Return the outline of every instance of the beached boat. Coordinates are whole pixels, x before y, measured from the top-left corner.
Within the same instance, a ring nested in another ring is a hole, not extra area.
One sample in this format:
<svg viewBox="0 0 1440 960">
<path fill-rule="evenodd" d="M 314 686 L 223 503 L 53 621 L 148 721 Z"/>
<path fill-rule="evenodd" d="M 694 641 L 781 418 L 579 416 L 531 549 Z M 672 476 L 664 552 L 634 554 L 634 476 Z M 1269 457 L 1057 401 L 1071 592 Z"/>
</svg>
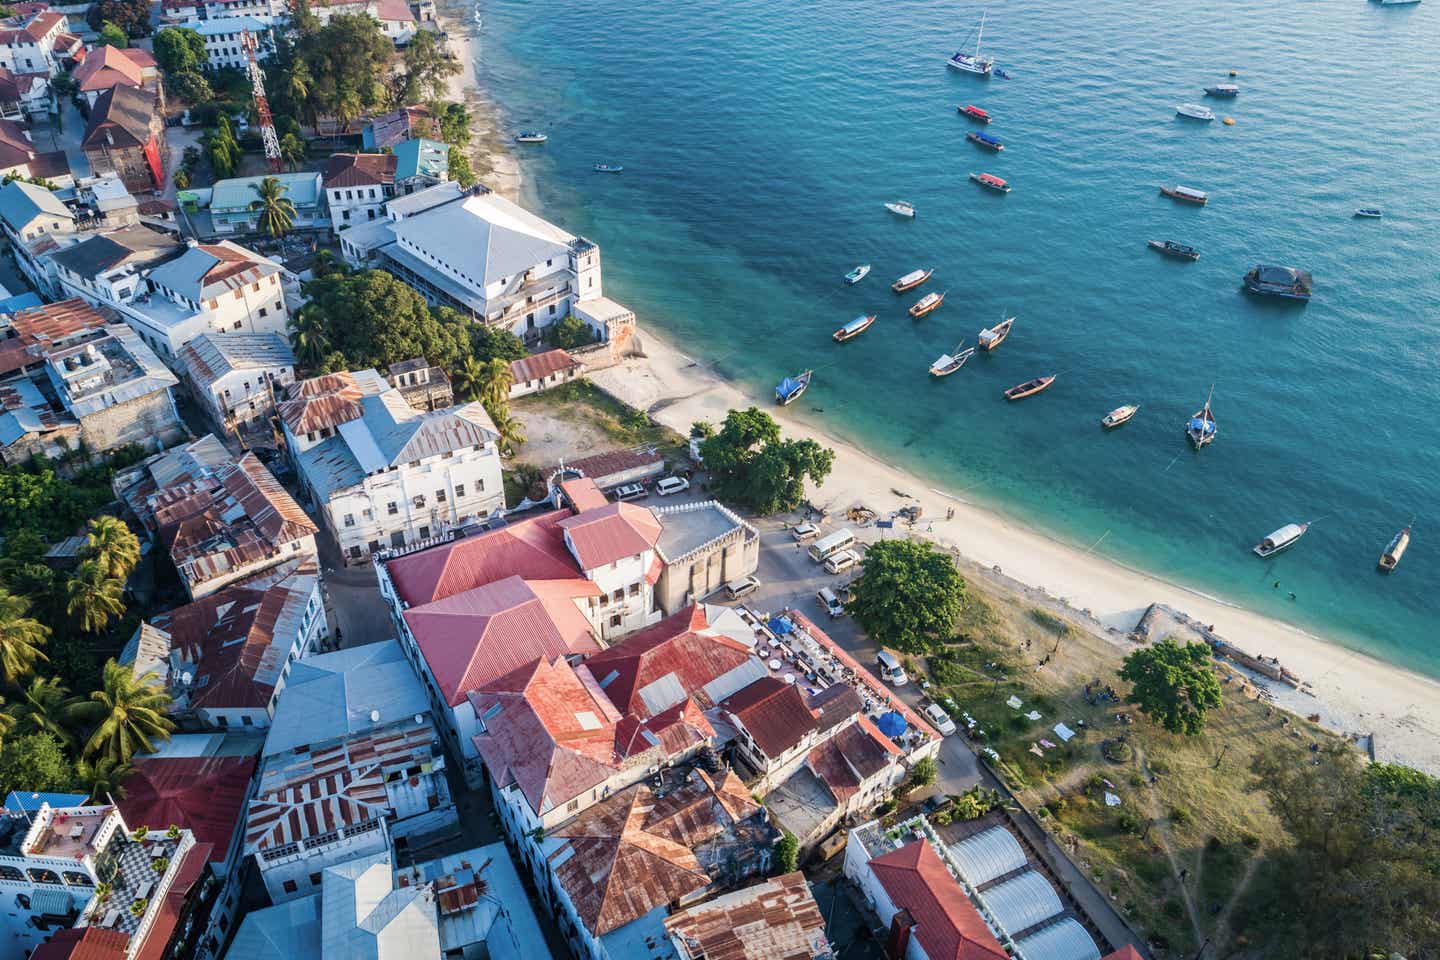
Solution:
<svg viewBox="0 0 1440 960">
<path fill-rule="evenodd" d="M 1173 199 L 1203 205 L 1208 204 L 1208 196 L 1204 191 L 1180 185 L 1173 187 L 1160 186 L 1160 194 Z"/>
<path fill-rule="evenodd" d="M 966 139 L 982 147 L 997 152 L 1003 151 L 1005 148 L 1003 143 L 995 137 L 982 131 L 971 131 L 966 134 Z"/>
<path fill-rule="evenodd" d="M 1011 317 L 990 328 L 984 329 L 978 334 L 978 346 L 988 352 L 994 350 L 1007 338 L 1017 318 Z"/>
<path fill-rule="evenodd" d="M 1215 114 L 1209 108 L 1196 104 L 1180 104 L 1175 107 L 1177 115 L 1184 118 L 1206 121 L 1211 121 L 1215 120 Z"/>
<path fill-rule="evenodd" d="M 1258 264 L 1244 276 L 1244 289 L 1253 294 L 1303 301 L 1311 300 L 1312 293 L 1312 277 L 1310 272 L 1295 268 Z"/>
<path fill-rule="evenodd" d="M 1199 251 L 1192 247 L 1167 240 L 1152 240 L 1147 241 L 1149 247 L 1172 257 L 1194 261 L 1199 259 Z"/>
<path fill-rule="evenodd" d="M 1239 95 L 1239 86 L 1232 84 L 1222 84 L 1204 88 L 1204 93 L 1209 96 L 1220 98 L 1233 98 Z"/>
<path fill-rule="evenodd" d="M 1373 218 L 1378 219 L 1383 217 L 1383 212 L 1378 208 L 1359 208 L 1354 211 L 1354 216 L 1358 218 Z"/>
<path fill-rule="evenodd" d="M 813 375 L 813 371 L 807 370 L 793 377 L 786 377 L 775 387 L 775 394 L 776 402 L 782 406 L 788 405 L 801 396 L 809 388 Z"/>
<path fill-rule="evenodd" d="M 963 339 L 952 352 L 943 354 L 934 361 L 929 368 L 929 372 L 932 376 L 939 377 L 949 376 L 959 370 L 975 353 L 975 348 L 971 347 L 962 349 L 964 342 Z"/>
<path fill-rule="evenodd" d="M 1056 375 L 1050 375 L 1035 378 L 1007 389 L 1003 392 L 1006 400 L 1013 401 L 1023 399 L 1039 393 L 1051 386 L 1056 378 Z"/>
<path fill-rule="evenodd" d="M 936 293 L 932 292 L 927 294 L 909 308 L 908 313 L 914 319 L 922 318 L 940 307 L 944 301 L 947 292 Z"/>
<path fill-rule="evenodd" d="M 1186 434 L 1196 451 L 1214 441 L 1217 432 L 1217 424 L 1211 409 L 1211 401 L 1213 397 L 1213 385 L 1202 409 L 1194 413 L 1186 424 Z"/>
<path fill-rule="evenodd" d="M 970 172 L 969 179 L 990 190 L 1001 193 L 1009 193 L 1012 189 L 1008 183 L 1003 179 L 988 173 L 980 173 Z"/>
<path fill-rule="evenodd" d="M 542 132 L 536 131 L 522 131 L 514 137 L 515 142 L 523 144 L 536 144 L 545 143 L 548 139 L 548 135 Z"/>
<path fill-rule="evenodd" d="M 845 275 L 845 281 L 847 285 L 853 285 L 861 281 L 867 276 L 871 269 L 871 265 L 867 263 L 857 266 L 851 271 Z"/>
<path fill-rule="evenodd" d="M 992 122 L 993 118 L 987 111 L 981 108 L 970 104 L 957 106 L 958 112 L 973 119 L 987 124 Z"/>
<path fill-rule="evenodd" d="M 891 212 L 902 217 L 913 218 L 916 216 L 916 210 L 912 203 L 897 200 L 884 203 L 885 208 Z"/>
<path fill-rule="evenodd" d="M 981 43 L 985 21 L 985 14 L 983 14 L 975 35 L 974 53 L 970 54 L 963 51 L 958 51 L 945 61 L 949 66 L 960 71 L 983 76 L 990 76 L 994 66 L 994 59 L 981 55 Z M 966 46 L 970 45 L 967 38 Z"/>
<path fill-rule="evenodd" d="M 620 173 L 624 169 L 623 165 L 606 163 L 596 163 L 593 168 L 595 172 L 610 173 Z"/>
<path fill-rule="evenodd" d="M 1385 572 L 1391 572 L 1397 567 L 1409 544 L 1411 536 L 1411 528 L 1407 526 L 1398 532 L 1385 549 L 1378 560 L 1378 568 Z"/>
<path fill-rule="evenodd" d="M 898 294 L 906 292 L 919 286 L 926 282 L 933 273 L 933 269 L 917 269 L 899 278 L 892 283 L 892 291 Z"/>
<path fill-rule="evenodd" d="M 1301 538 L 1307 531 L 1310 525 L 1309 523 L 1298 524 L 1294 523 L 1288 523 L 1270 534 L 1257 543 L 1252 550 L 1260 557 L 1267 558 L 1291 546 Z"/>
<path fill-rule="evenodd" d="M 834 332 L 831 337 L 837 342 L 843 342 L 852 339 L 867 330 L 876 320 L 876 315 L 863 315 L 852 320 Z"/>
<path fill-rule="evenodd" d="M 1139 409 L 1139 405 L 1129 404 L 1116 408 L 1103 417 L 1101 422 L 1103 427 L 1107 429 L 1113 429 L 1127 422 L 1135 416 Z"/>
</svg>

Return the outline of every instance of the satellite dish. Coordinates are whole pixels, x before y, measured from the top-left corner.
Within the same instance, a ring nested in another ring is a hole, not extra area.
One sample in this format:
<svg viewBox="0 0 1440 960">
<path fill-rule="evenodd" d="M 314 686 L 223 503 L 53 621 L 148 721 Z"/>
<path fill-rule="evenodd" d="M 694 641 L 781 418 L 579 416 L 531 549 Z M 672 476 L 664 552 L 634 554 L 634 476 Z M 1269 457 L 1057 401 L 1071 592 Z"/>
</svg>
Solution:
<svg viewBox="0 0 1440 960">
<path fill-rule="evenodd" d="M 380 719 L 380 712 L 377 710 L 372 710 L 370 713 L 370 719 L 372 723 L 378 723 Z"/>
<path fill-rule="evenodd" d="M 416 724 L 420 724 L 424 723 L 422 714 L 415 714 L 414 719 Z"/>
</svg>

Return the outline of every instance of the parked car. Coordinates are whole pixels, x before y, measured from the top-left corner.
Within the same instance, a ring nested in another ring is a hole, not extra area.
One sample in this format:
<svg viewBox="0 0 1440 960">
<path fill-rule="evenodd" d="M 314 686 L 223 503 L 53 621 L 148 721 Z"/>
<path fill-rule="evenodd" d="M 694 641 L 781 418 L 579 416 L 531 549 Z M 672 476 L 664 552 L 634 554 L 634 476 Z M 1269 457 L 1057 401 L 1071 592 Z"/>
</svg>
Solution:
<svg viewBox="0 0 1440 960">
<path fill-rule="evenodd" d="M 792 527 L 790 531 L 792 537 L 798 543 L 803 543 L 815 539 L 819 534 L 820 530 L 817 525 L 809 522 L 804 522 Z"/>
<path fill-rule="evenodd" d="M 882 649 L 877 655 L 876 662 L 882 679 L 896 686 L 902 686 L 908 682 L 908 678 L 898 658 L 890 651 Z"/>
<path fill-rule="evenodd" d="M 956 725 L 946 712 L 937 704 L 931 703 L 924 708 L 924 712 L 927 719 L 936 730 L 944 736 L 953 735 L 956 731 Z"/>
<path fill-rule="evenodd" d="M 758 589 L 762 583 L 755 575 L 751 575 L 727 583 L 724 588 L 726 594 L 730 600 L 738 600 Z"/>
<path fill-rule="evenodd" d="M 689 489 L 690 485 L 688 478 L 669 476 L 658 481 L 655 486 L 655 490 L 659 495 L 664 496 L 683 492 Z"/>
<path fill-rule="evenodd" d="M 845 615 L 844 605 L 836 594 L 829 587 L 819 589 L 816 595 L 818 600 L 832 619 Z"/>
<path fill-rule="evenodd" d="M 627 484 L 619 487 L 614 490 L 613 494 L 615 501 L 627 501 L 642 498 L 646 496 L 647 492 L 643 485 L 636 483 L 634 484 Z"/>
<path fill-rule="evenodd" d="M 854 551 L 846 549 L 834 554 L 827 558 L 824 562 L 824 567 L 830 574 L 838 574 L 855 566 L 859 561 L 859 557 Z"/>
</svg>

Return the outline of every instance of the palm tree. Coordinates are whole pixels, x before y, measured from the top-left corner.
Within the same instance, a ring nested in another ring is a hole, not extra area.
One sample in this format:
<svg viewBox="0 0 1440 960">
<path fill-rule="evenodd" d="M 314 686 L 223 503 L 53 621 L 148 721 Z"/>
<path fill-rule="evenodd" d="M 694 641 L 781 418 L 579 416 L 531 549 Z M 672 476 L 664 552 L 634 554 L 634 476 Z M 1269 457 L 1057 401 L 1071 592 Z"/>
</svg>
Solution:
<svg viewBox="0 0 1440 960">
<path fill-rule="evenodd" d="M 475 356 L 467 355 L 453 374 L 452 381 L 456 394 L 465 400 L 474 400 L 481 394 L 485 381 L 485 368 Z"/>
<path fill-rule="evenodd" d="M 107 574 L 98 560 L 86 560 L 81 563 L 73 577 L 67 583 L 67 613 L 77 618 L 82 629 L 90 633 L 98 633 L 112 620 L 123 615 L 125 607 L 122 599 L 123 582 Z"/>
<path fill-rule="evenodd" d="M 282 159 L 288 164 L 292 172 L 297 168 L 298 164 L 307 158 L 307 145 L 303 139 L 292 132 L 284 134 L 280 141 L 280 150 Z"/>
<path fill-rule="evenodd" d="M 312 370 L 319 367 L 330 349 L 330 344 L 326 335 L 323 315 L 317 310 L 311 309 L 308 303 L 290 317 L 290 342 L 295 355 L 302 366 Z"/>
<path fill-rule="evenodd" d="M 293 202 L 283 195 L 290 189 L 273 176 L 266 176 L 256 188 L 259 198 L 250 204 L 250 210 L 260 212 L 258 224 L 270 237 L 279 237 L 290 230 L 294 224 L 296 210 Z"/>
<path fill-rule="evenodd" d="M 0 671 L 8 683 L 15 684 L 33 672 L 36 662 L 49 660 L 40 649 L 50 637 L 50 628 L 28 616 L 30 601 L 26 597 L 10 593 L 6 588 L 0 586 Z"/>
<path fill-rule="evenodd" d="M 76 762 L 76 773 L 83 786 L 87 789 L 90 801 L 97 804 L 107 802 L 107 798 L 120 799 L 126 797 L 124 783 L 134 771 L 133 765 L 126 761 L 121 761 L 105 755 L 92 760 L 82 759 Z"/>
<path fill-rule="evenodd" d="M 104 515 L 90 520 L 88 537 L 84 555 L 99 562 L 106 575 L 124 581 L 138 564 L 140 553 L 140 544 L 135 535 L 121 519 L 110 515 Z"/>
<path fill-rule="evenodd" d="M 168 740 L 176 725 L 166 715 L 172 700 L 158 678 L 152 672 L 137 678 L 132 668 L 119 664 L 112 657 L 104 666 L 103 688 L 92 693 L 82 713 L 97 724 L 83 748 L 83 756 L 89 758 L 99 756 L 127 763 L 137 750 L 153 751 L 156 740 Z"/>
<path fill-rule="evenodd" d="M 494 406 L 487 406 L 486 409 L 495 425 L 499 436 L 499 448 L 502 455 L 508 457 L 513 456 L 518 448 L 527 441 L 523 424 L 510 414 L 507 405 L 501 404 Z"/>
<path fill-rule="evenodd" d="M 17 724 L 16 718 L 11 714 L 3 710 L 5 702 L 3 697 L 0 697 L 0 740 L 14 730 Z"/>
<path fill-rule="evenodd" d="M 488 407 L 503 407 L 509 397 L 509 391 L 515 380 L 508 361 L 495 356 L 483 365 L 482 384 L 479 395 L 480 400 Z"/>
<path fill-rule="evenodd" d="M 288 80 L 288 85 L 286 91 L 290 99 L 298 106 L 304 107 L 309 101 L 311 77 L 307 63 L 302 59 L 297 57 L 292 65 Z"/>
<path fill-rule="evenodd" d="M 23 695 L 23 700 L 16 705 L 14 712 L 16 720 L 30 732 L 48 733 L 67 746 L 73 746 L 75 738 L 72 728 L 81 717 L 83 701 L 79 698 L 70 696 L 68 689 L 61 684 L 58 678 L 34 677 Z"/>
</svg>

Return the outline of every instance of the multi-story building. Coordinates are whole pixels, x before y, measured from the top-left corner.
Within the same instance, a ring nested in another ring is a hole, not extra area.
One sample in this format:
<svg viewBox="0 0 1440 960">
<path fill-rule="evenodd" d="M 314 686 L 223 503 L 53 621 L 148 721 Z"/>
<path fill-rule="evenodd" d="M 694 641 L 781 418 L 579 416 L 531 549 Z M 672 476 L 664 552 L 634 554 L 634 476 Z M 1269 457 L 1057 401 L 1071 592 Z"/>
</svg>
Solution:
<svg viewBox="0 0 1440 960">
<path fill-rule="evenodd" d="M 248 55 L 244 45 L 244 33 L 249 32 L 255 41 L 255 54 L 257 61 L 267 60 L 274 52 L 275 44 L 274 35 L 275 21 L 247 15 L 186 22 L 177 25 L 196 31 L 203 39 L 208 67 L 213 70 L 226 68 L 247 69 Z"/>
<path fill-rule="evenodd" d="M 432 410 L 453 405 L 453 390 L 449 377 L 441 367 L 429 364 L 425 357 L 417 357 L 390 365 L 387 369 L 386 380 L 397 389 L 411 406 L 423 410 Z"/>
<path fill-rule="evenodd" d="M 60 235 L 74 234 L 78 229 L 74 212 L 49 189 L 19 180 L 0 186 L 0 222 L 21 270 L 38 289 L 48 293 L 52 290 L 38 258 L 55 247 L 53 237 Z"/>
<path fill-rule="evenodd" d="M 345 14 L 350 15 L 369 15 L 378 21 L 384 35 L 397 45 L 407 44 L 416 32 L 417 22 L 408 2 L 404 0 L 315 0 L 310 7 L 310 12 L 323 24 L 328 23 L 333 16 Z"/>
<path fill-rule="evenodd" d="M 149 449 L 179 440 L 186 432 L 175 407 L 172 390 L 179 382 L 130 328 L 117 324 L 79 299 L 16 311 L 7 327 L 24 365 L 7 375 L 0 372 L 0 389 L 10 389 L 0 404 L 0 449 L 6 462 L 19 462 L 37 451 L 52 454 L 62 435 L 68 447 L 80 442 L 97 453 L 133 443 Z"/>
<path fill-rule="evenodd" d="M 323 186 L 332 226 L 337 232 L 356 224 L 375 220 L 382 215 L 386 201 L 394 195 L 398 157 L 394 154 L 339 153 L 332 156 L 323 171 Z"/>
<path fill-rule="evenodd" d="M 537 341 L 545 328 L 571 313 L 588 323 L 597 341 L 612 340 L 634 325 L 634 314 L 603 296 L 600 250 L 596 244 L 571 234 L 480 186 L 463 193 L 448 182 L 388 203 L 387 217 L 341 248 L 355 266 L 380 266 L 405 280 L 433 304 L 453 307 L 477 322 L 509 330 L 529 341 Z"/>
<path fill-rule="evenodd" d="M 119 48 L 103 44 L 90 52 L 72 74 L 81 95 L 92 109 L 102 93 L 118 85 L 136 88 L 149 93 L 159 105 L 162 116 L 164 111 L 164 96 L 159 67 L 153 56 L 147 51 L 139 47 Z"/>
<path fill-rule="evenodd" d="M 81 140 L 81 147 L 95 174 L 117 173 L 132 194 L 159 192 L 165 189 L 167 152 L 162 91 L 157 80 L 154 90 L 118 83 L 102 91 L 91 108 L 88 126 Z"/>
<path fill-rule="evenodd" d="M 161 21 L 173 24 L 187 24 L 193 21 L 211 21 L 245 17 L 263 18 L 270 23 L 279 18 L 288 18 L 289 7 L 285 0 L 162 0 Z"/>
<path fill-rule="evenodd" d="M 57 237 L 51 250 L 38 258 L 41 269 L 58 296 L 80 298 L 97 307 L 113 309 L 145 292 L 144 272 L 175 257 L 185 251 L 185 246 L 167 234 L 137 223 L 118 228 Z M 158 351 L 161 344 L 156 338 L 141 336 Z"/>
<path fill-rule="evenodd" d="M 41 73 L 52 77 L 63 69 L 63 59 L 74 52 L 73 38 L 65 32 L 66 18 L 65 14 L 46 9 L 29 15 L 12 17 L 0 24 L 0 66 L 17 74 Z"/>
<path fill-rule="evenodd" d="M 117 495 L 168 552 L 192 601 L 200 599 L 226 586 L 303 555 L 315 556 L 317 527 L 252 452 L 235 460 L 211 434 L 199 440 L 158 454 L 131 468 L 117 473 L 112 483 Z"/>
<path fill-rule="evenodd" d="M 277 333 L 204 333 L 182 348 L 179 359 L 183 378 L 211 422 L 220 432 L 236 432 L 267 421 L 275 411 L 277 399 L 295 379 L 295 357 L 285 337 Z"/>
<path fill-rule="evenodd" d="M 258 233 L 260 213 L 251 205 L 259 198 L 259 184 L 273 175 L 284 189 L 284 195 L 294 206 L 293 230 L 327 229 L 330 224 L 328 212 L 325 206 L 321 174 L 317 172 L 300 172 L 221 180 L 212 185 L 208 209 L 213 231 L 218 236 L 240 235 Z"/>
<path fill-rule="evenodd" d="M 0 65 L 0 118 L 23 122 L 38 118 L 50 111 L 53 101 L 49 76 L 46 72 L 26 73 L 16 73 Z"/>
<path fill-rule="evenodd" d="M 74 179 L 63 150 L 46 152 L 37 151 L 29 130 L 16 119 L 0 119 L 0 177 L 15 179 L 33 178 L 47 181 L 58 187 L 74 186 Z M 3 90 L 0 90 L 0 102 L 3 102 Z"/>
<path fill-rule="evenodd" d="M 375 370 L 321 376 L 292 385 L 278 410 L 291 455 L 325 525 L 348 562 L 361 560 L 379 549 L 402 547 L 446 534 L 454 528 L 488 517 L 504 505 L 497 431 L 481 403 L 471 403 L 430 411 L 417 410 Z"/>
<path fill-rule="evenodd" d="M 826 936 L 827 920 L 811 892 L 804 874 L 797 871 L 762 881 L 672 914 L 663 922 L 677 960 L 708 960 L 713 957 L 728 960 L 800 960 L 834 960 L 836 953 Z"/>
<path fill-rule="evenodd" d="M 395 186 L 397 195 L 405 195 L 448 181 L 449 149 L 448 144 L 432 139 L 418 137 L 403 141 L 394 146 L 393 153 L 397 160 L 395 175 Z"/>
</svg>

